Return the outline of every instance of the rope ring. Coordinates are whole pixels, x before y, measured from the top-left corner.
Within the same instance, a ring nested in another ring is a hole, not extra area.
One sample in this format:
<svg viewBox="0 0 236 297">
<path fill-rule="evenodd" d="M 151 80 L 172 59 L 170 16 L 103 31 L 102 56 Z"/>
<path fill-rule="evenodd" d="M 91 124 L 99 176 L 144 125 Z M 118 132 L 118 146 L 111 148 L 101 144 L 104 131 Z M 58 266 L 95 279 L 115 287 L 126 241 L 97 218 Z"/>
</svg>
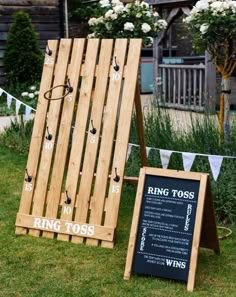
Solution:
<svg viewBox="0 0 236 297">
<path fill-rule="evenodd" d="M 44 94 L 44 98 L 47 100 L 59 100 L 64 99 L 68 94 L 69 96 L 69 93 L 73 92 L 73 87 L 72 87 L 68 85 L 57 85 L 59 86 L 55 86 L 51 88 L 47 91 Z M 67 91 L 63 96 L 56 98 L 51 98 L 47 97 L 47 94 L 51 92 L 53 90 L 57 88 L 60 88 L 58 87 L 62 87 L 66 89 Z"/>
<path fill-rule="evenodd" d="M 218 236 L 218 239 L 224 239 L 230 236 L 233 232 L 230 228 L 219 226 L 216 227 L 219 229 L 223 229 L 228 231 L 229 232 L 224 235 L 220 236 Z"/>
</svg>

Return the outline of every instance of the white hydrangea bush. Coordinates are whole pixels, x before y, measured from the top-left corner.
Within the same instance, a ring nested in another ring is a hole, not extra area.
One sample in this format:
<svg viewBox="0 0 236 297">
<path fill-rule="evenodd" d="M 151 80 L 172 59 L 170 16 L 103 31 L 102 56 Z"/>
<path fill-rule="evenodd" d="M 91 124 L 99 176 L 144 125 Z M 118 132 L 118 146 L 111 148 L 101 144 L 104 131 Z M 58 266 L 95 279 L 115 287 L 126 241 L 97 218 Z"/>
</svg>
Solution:
<svg viewBox="0 0 236 297">
<path fill-rule="evenodd" d="M 88 22 L 91 33 L 87 36 L 90 38 L 142 38 L 145 46 L 151 46 L 153 42 L 153 38 L 157 35 L 158 32 L 166 28 L 167 24 L 165 20 L 161 19 L 158 13 L 154 11 L 152 6 L 147 3 L 143 1 L 137 1 L 130 3 L 125 4 L 119 0 L 101 0 L 99 3 L 103 10 L 103 16 L 94 17 L 90 18 Z"/>
<path fill-rule="evenodd" d="M 194 44 L 197 49 L 203 50 L 207 50 L 211 53 L 213 61 L 217 66 L 219 71 L 222 73 L 223 69 L 221 69 L 223 60 L 226 61 L 231 61 L 229 65 L 224 69 L 225 75 L 230 75 L 235 67 L 235 54 L 234 41 L 236 38 L 236 1 L 232 0 L 200 0 L 195 5 L 188 16 L 184 20 L 193 34 Z"/>
</svg>

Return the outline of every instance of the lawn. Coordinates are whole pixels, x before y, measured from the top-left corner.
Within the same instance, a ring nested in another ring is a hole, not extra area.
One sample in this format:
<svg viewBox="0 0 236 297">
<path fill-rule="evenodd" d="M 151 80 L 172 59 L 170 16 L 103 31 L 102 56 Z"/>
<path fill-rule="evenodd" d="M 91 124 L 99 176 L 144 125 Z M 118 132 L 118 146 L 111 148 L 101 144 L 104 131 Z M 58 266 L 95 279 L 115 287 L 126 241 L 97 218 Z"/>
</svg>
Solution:
<svg viewBox="0 0 236 297">
<path fill-rule="evenodd" d="M 181 297 L 188 296 L 205 297 L 212 296 L 227 297 L 236 296 L 236 284 L 235 280 L 236 270 L 236 239 L 235 235 L 236 226 L 229 226 L 233 231 L 233 235 L 220 241 L 221 255 L 217 256 L 210 250 L 200 249 L 195 288 L 193 293 L 187 293 L 185 283 L 155 278 L 132 275 L 130 281 L 124 281 L 123 277 L 135 192 L 135 188 L 126 185 L 123 192 L 115 248 L 112 250 L 99 247 L 92 247 L 42 238 L 38 238 L 27 235 L 15 235 L 15 229 L 14 224 L 19 204 L 26 160 L 25 156 L 0 146 L 0 278 L 0 296 L 9 297 L 71 297 L 75 296 L 82 297 L 119 297 L 140 296 Z"/>
</svg>

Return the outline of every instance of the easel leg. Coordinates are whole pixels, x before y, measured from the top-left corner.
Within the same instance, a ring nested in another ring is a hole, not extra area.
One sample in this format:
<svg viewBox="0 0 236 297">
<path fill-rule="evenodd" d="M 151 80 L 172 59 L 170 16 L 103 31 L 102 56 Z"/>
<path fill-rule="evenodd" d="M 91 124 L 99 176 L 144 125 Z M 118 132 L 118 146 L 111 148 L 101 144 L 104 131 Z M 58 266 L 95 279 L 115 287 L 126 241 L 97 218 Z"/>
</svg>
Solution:
<svg viewBox="0 0 236 297">
<path fill-rule="evenodd" d="M 140 90 L 138 82 L 136 86 L 135 98 L 135 102 L 136 116 L 137 120 L 138 134 L 140 146 L 141 160 L 142 166 L 146 166 L 148 165 L 148 161 L 146 151 L 146 145 L 144 133 L 143 120 L 142 109 L 141 105 Z"/>
</svg>

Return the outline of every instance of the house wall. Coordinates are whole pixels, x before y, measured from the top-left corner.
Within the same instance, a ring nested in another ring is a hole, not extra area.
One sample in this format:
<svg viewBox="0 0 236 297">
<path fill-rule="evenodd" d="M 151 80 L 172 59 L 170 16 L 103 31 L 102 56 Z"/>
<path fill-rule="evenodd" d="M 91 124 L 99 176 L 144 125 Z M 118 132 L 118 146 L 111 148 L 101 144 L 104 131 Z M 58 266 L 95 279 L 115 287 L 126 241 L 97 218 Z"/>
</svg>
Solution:
<svg viewBox="0 0 236 297">
<path fill-rule="evenodd" d="M 35 29 L 39 34 L 39 40 L 40 48 L 44 50 L 48 39 L 56 39 L 64 37 L 64 25 L 63 0 L 0 0 L 0 85 L 3 85 L 5 80 L 3 65 L 3 59 L 4 53 L 6 46 L 7 35 L 10 27 L 13 21 L 13 15 L 18 11 L 22 11 L 28 12 L 32 20 L 32 23 Z"/>
</svg>

